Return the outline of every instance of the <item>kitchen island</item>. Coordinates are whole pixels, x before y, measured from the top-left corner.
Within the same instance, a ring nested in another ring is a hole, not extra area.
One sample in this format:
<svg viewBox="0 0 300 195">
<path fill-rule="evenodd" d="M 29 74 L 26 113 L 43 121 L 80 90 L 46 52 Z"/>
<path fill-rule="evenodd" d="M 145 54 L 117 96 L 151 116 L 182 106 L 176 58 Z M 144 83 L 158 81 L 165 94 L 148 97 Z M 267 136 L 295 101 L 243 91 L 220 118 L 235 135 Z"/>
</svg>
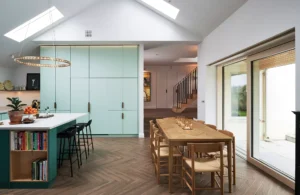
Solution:
<svg viewBox="0 0 300 195">
<path fill-rule="evenodd" d="M 53 117 L 45 119 L 36 119 L 34 123 L 30 124 L 9 125 L 9 120 L 3 120 L 4 125 L 0 125 L 0 152 L 1 156 L 0 161 L 0 188 L 48 188 L 52 185 L 56 178 L 57 174 L 58 143 L 57 134 L 67 128 L 76 124 L 76 120 L 87 115 L 84 113 L 55 113 Z M 42 176 L 38 180 L 33 176 L 32 169 L 33 162 L 38 160 L 47 162 L 41 167 L 45 167 L 42 172 Z M 33 135 L 42 135 L 38 142 L 34 142 L 31 140 L 36 140 Z M 23 138 L 25 134 L 27 138 L 24 142 Z M 21 135 L 21 138 L 15 137 Z M 27 146 L 24 146 L 25 142 Z M 24 145 L 21 146 L 20 143 Z"/>
</svg>

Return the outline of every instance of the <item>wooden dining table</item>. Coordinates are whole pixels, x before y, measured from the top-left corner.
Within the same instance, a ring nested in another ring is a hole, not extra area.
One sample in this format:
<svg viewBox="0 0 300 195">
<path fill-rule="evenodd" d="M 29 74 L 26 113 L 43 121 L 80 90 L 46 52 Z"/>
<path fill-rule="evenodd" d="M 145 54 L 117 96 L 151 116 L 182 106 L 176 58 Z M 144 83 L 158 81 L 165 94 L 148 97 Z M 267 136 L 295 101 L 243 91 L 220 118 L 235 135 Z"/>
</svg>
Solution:
<svg viewBox="0 0 300 195">
<path fill-rule="evenodd" d="M 156 121 L 159 128 L 164 135 L 168 143 L 169 147 L 169 157 L 168 161 L 169 177 L 169 192 L 172 193 L 173 191 L 172 184 L 173 186 L 173 146 L 185 146 L 189 143 L 211 143 L 222 142 L 226 143 L 227 147 L 228 169 L 228 178 L 229 192 L 232 193 L 232 149 L 231 151 L 232 145 L 232 138 L 213 129 L 199 122 L 192 121 L 193 129 L 191 130 L 184 130 L 177 124 L 175 118 L 167 118 L 163 119 L 157 119 Z"/>
</svg>

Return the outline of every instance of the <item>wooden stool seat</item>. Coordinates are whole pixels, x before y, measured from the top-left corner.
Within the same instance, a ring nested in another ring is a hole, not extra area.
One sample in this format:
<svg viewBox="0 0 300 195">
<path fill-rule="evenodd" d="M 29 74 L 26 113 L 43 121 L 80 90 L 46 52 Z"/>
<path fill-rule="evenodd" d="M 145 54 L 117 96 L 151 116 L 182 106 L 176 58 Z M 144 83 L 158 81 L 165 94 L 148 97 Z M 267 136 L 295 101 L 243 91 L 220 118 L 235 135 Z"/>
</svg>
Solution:
<svg viewBox="0 0 300 195">
<path fill-rule="evenodd" d="M 197 158 L 199 159 L 195 159 L 194 165 L 196 166 L 194 168 L 195 172 L 219 172 L 221 168 L 219 160 L 215 158 Z M 184 159 L 185 163 L 191 168 L 192 168 L 192 160 L 190 159 Z"/>
<path fill-rule="evenodd" d="M 160 157 L 168 157 L 169 155 L 169 148 L 167 147 L 163 147 L 165 148 L 160 148 Z M 176 157 L 181 156 L 181 155 L 180 151 L 176 148 L 174 146 L 173 151 L 173 156 Z M 157 156 L 158 154 L 158 150 L 156 148 L 155 152 Z"/>
<path fill-rule="evenodd" d="M 160 146 L 163 147 L 167 147 L 168 145 L 168 143 L 164 141 L 162 141 L 161 143 L 160 141 Z M 155 141 L 153 141 L 152 144 L 155 145 Z"/>
</svg>

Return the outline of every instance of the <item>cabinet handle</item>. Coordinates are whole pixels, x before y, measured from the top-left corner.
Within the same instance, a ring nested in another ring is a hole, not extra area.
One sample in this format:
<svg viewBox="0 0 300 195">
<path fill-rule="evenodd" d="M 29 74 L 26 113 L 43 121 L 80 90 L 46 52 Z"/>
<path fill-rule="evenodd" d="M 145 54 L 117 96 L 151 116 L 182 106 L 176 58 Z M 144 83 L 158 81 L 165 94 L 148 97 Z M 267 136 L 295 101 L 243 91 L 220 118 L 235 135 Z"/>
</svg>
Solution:
<svg viewBox="0 0 300 195">
<path fill-rule="evenodd" d="M 124 102 L 122 102 L 122 108 L 124 108 Z"/>
<path fill-rule="evenodd" d="M 54 109 L 58 108 L 57 107 L 57 103 L 55 101 L 54 103 Z"/>
<path fill-rule="evenodd" d="M 122 119 L 124 119 L 124 113 L 122 113 Z"/>
<path fill-rule="evenodd" d="M 88 103 L 88 110 L 89 114 L 91 110 L 91 105 L 89 101 Z"/>
</svg>

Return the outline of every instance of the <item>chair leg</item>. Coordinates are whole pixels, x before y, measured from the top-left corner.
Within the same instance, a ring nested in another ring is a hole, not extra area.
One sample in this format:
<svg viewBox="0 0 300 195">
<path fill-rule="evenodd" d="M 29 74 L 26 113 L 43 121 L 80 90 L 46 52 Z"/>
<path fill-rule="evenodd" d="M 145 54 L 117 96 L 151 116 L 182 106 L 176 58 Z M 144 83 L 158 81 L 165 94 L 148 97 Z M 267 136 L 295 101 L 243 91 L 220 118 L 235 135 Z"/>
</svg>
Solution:
<svg viewBox="0 0 300 195">
<path fill-rule="evenodd" d="M 77 139 L 78 143 L 77 141 L 76 153 L 78 149 L 79 150 L 80 164 L 81 166 L 82 164 L 82 156 L 81 152 L 82 154 L 81 149 L 80 134 L 80 132 L 78 132 L 77 134 L 78 138 Z M 76 135 L 74 136 L 75 142 L 76 144 Z"/>
<path fill-rule="evenodd" d="M 71 173 L 71 177 L 73 177 L 73 168 L 72 163 L 71 148 L 72 148 L 71 143 L 71 138 L 68 138 L 68 142 L 69 148 L 68 149 L 69 153 L 68 157 L 69 156 L 70 165 Z"/>
<path fill-rule="evenodd" d="M 222 195 L 224 195 L 224 171 L 223 169 L 220 173 L 220 184 L 221 190 L 220 188 L 221 194 Z"/>
<path fill-rule="evenodd" d="M 211 187 L 214 188 L 215 186 L 215 172 L 211 172 Z"/>
<path fill-rule="evenodd" d="M 86 138 L 85 137 L 84 130 L 80 131 L 82 132 L 84 147 L 85 153 L 86 160 L 87 159 L 87 155 L 86 144 L 86 139 L 85 141 Z"/>
<path fill-rule="evenodd" d="M 78 150 L 81 154 L 80 150 L 81 149 L 78 149 L 78 147 L 80 148 L 80 145 L 78 146 L 76 142 L 76 134 L 73 139 L 74 139 L 74 145 L 76 153 L 77 160 L 76 158 L 78 165 L 79 170 L 80 168 L 80 164 Z"/>
<path fill-rule="evenodd" d="M 89 126 L 90 134 L 91 141 L 92 147 L 93 152 L 94 151 L 93 138 L 91 128 L 91 126 Z"/>
<path fill-rule="evenodd" d="M 184 163 L 182 158 L 182 164 L 181 177 L 181 185 L 183 189 L 184 187 L 184 178 L 183 180 L 184 176 L 184 171 L 185 167 L 184 169 Z"/>
<path fill-rule="evenodd" d="M 90 144 L 89 143 L 89 136 L 88 129 L 86 126 L 86 134 L 87 140 L 86 138 L 87 142 L 88 156 L 90 154 L 89 149 Z"/>
<path fill-rule="evenodd" d="M 61 166 L 61 162 L 59 161 L 61 161 L 62 147 L 62 139 L 58 139 L 60 143 L 59 144 L 59 149 L 58 162 L 58 168 L 62 167 Z"/>
<path fill-rule="evenodd" d="M 60 162 L 60 166 L 62 166 L 64 160 L 65 146 L 65 142 L 66 142 L 65 138 L 62 139 L 63 145 L 61 155 L 60 159 L 61 158 Z"/>
</svg>

